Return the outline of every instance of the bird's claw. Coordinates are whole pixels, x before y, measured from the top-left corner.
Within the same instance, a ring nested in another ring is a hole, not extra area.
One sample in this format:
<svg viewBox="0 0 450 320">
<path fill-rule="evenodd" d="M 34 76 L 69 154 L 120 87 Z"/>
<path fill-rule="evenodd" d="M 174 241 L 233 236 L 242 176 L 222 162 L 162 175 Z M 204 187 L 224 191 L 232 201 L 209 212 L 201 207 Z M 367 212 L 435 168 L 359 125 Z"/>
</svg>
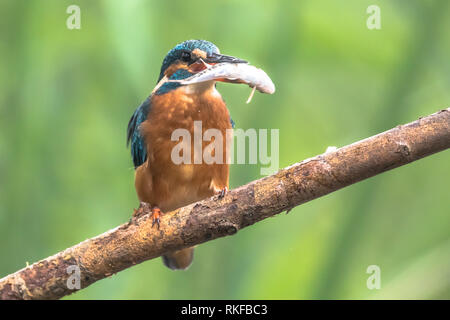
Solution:
<svg viewBox="0 0 450 320">
<path fill-rule="evenodd" d="M 134 209 L 133 215 L 131 215 L 135 218 L 139 217 L 140 216 L 145 213 L 145 210 L 144 210 L 147 205 L 148 207 L 148 204 L 144 202 L 140 202 L 140 207 L 139 205 L 138 209 Z"/>
<path fill-rule="evenodd" d="M 158 231 L 160 228 L 160 222 L 161 210 L 157 207 L 153 207 L 151 212 L 152 222 L 152 229 L 156 223 L 157 227 Z"/>
<path fill-rule="evenodd" d="M 228 191 L 228 189 L 229 188 L 225 187 L 219 191 L 218 194 L 218 199 L 220 199 L 224 198 L 224 197 Z"/>
</svg>

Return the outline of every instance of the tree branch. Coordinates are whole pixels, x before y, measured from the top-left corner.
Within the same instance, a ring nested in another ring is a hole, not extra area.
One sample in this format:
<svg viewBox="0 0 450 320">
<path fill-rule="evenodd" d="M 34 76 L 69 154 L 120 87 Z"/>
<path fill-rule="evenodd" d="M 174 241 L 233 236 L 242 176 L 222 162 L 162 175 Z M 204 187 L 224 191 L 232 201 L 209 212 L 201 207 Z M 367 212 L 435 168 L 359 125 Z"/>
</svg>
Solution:
<svg viewBox="0 0 450 320">
<path fill-rule="evenodd" d="M 79 266 L 81 278 L 81 288 L 141 262 L 158 257 L 166 252 L 188 247 L 221 237 L 234 234 L 239 230 L 274 215 L 357 182 L 440 151 L 450 148 L 450 107 L 418 120 L 344 147 L 306 160 L 283 169 L 275 174 L 255 181 L 231 191 L 222 199 L 214 197 L 181 208 L 161 216 L 161 229 L 152 228 L 148 207 L 144 208 L 144 215 L 130 222 L 74 246 L 5 277 L 0 280 L 0 299 L 57 299 L 76 291 L 68 288 L 67 282 L 72 273 L 67 271 L 70 266 Z"/>
</svg>

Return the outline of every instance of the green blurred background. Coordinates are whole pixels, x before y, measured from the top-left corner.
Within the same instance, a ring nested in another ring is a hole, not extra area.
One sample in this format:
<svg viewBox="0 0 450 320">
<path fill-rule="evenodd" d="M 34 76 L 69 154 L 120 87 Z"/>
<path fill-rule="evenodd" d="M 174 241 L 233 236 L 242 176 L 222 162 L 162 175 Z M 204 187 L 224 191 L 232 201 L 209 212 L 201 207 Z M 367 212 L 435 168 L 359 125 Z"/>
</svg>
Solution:
<svg viewBox="0 0 450 320">
<path fill-rule="evenodd" d="M 60 1 L 0 0 L 0 277 L 127 221 L 137 201 L 134 189 L 132 162 L 125 146 L 126 125 L 133 111 L 154 87 L 163 57 L 175 44 L 191 38 L 207 39 L 215 43 L 223 53 L 246 59 L 265 70 L 277 85 L 277 92 L 273 96 L 256 94 L 250 106 L 245 104 L 250 90 L 246 85 L 218 84 L 238 128 L 280 128 L 280 168 L 323 152 L 329 146 L 342 146 L 448 107 L 450 99 L 450 1 L 365 0 L 255 1 Z M 205 243 L 196 249 L 194 263 L 187 272 L 174 272 L 164 267 L 159 259 L 148 261 L 99 282 L 73 295 L 68 299 L 266 299 L 450 298 L 450 153 L 446 151 L 347 188 L 245 229 L 233 236 Z M 258 165 L 232 165 L 231 186 L 236 187 L 260 177 Z M 381 7 L 381 30 L 367 30 L 367 7 L 373 3 Z M 72 3 L 81 7 L 81 30 L 68 30 L 66 9 Z M 367 290 L 368 265 L 378 265 L 381 269 L 381 290 Z"/>
</svg>

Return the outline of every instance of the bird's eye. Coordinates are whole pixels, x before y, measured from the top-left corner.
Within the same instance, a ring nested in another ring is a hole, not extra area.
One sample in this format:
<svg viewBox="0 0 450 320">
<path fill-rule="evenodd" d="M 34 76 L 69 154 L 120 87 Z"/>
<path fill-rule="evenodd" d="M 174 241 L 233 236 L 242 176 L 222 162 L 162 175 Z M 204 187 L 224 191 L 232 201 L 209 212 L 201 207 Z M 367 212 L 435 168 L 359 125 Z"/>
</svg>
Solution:
<svg viewBox="0 0 450 320">
<path fill-rule="evenodd" d="M 181 60 L 185 62 L 187 62 L 191 61 L 191 54 L 189 52 L 185 51 L 183 51 L 181 55 Z"/>
</svg>

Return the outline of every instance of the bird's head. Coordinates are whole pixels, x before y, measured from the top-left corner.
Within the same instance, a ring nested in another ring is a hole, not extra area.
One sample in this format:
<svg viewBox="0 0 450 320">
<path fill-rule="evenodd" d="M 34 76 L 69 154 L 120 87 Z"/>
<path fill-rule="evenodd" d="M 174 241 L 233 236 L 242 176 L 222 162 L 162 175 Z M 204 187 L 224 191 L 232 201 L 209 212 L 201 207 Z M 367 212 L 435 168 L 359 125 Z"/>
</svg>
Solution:
<svg viewBox="0 0 450 320">
<path fill-rule="evenodd" d="M 188 40 L 177 45 L 172 49 L 168 53 L 164 59 L 162 64 L 158 82 L 165 77 L 168 79 L 181 80 L 205 69 L 207 64 L 226 63 L 247 63 L 247 61 L 231 56 L 221 54 L 218 48 L 211 42 L 204 40 Z"/>
</svg>

